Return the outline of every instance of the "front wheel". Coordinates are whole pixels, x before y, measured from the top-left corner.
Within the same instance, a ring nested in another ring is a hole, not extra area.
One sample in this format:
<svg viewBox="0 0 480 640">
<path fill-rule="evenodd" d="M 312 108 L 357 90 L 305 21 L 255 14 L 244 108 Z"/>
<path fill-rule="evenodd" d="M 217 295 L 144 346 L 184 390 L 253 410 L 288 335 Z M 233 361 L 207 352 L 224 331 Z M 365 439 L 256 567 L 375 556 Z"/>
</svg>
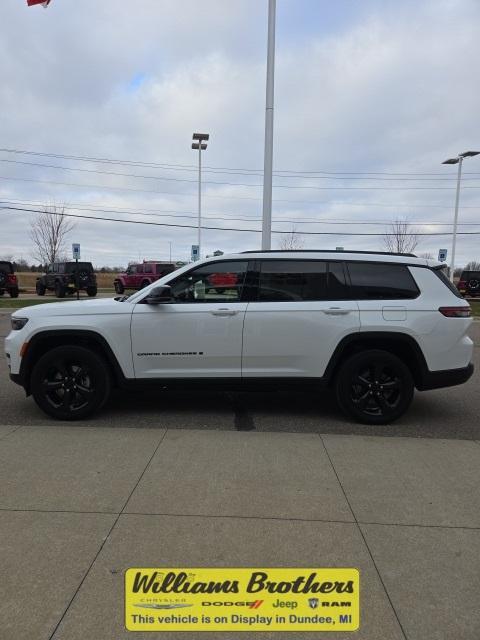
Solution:
<svg viewBox="0 0 480 640">
<path fill-rule="evenodd" d="M 335 381 L 337 402 L 342 410 L 348 415 L 365 424 L 387 424 L 399 418 L 408 409 L 413 397 L 414 385 L 411 373 L 405 363 L 392 353 L 381 350 L 367 350 L 353 355 L 342 364 Z"/>
<path fill-rule="evenodd" d="M 46 289 L 45 285 L 40 282 L 37 282 L 36 285 L 36 291 L 37 295 L 42 296 L 46 295 L 45 294 Z"/>
<path fill-rule="evenodd" d="M 108 366 L 104 360 L 88 348 L 71 345 L 66 345 L 50 350 L 40 358 L 33 368 L 31 379 L 31 391 L 36 403 L 47 415 L 60 420 L 78 420 L 88 417 L 103 406 L 108 399 L 111 388 L 111 379 Z"/>
<path fill-rule="evenodd" d="M 91 297 L 95 297 L 97 294 L 97 287 L 88 287 L 86 290 L 88 296 Z"/>
</svg>

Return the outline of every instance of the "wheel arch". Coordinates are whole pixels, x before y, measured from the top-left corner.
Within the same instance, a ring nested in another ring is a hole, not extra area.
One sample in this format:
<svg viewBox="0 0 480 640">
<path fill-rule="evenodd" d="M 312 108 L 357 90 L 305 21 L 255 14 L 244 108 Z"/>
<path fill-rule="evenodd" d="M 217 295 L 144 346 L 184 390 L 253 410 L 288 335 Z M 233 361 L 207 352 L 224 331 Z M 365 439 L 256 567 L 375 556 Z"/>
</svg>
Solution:
<svg viewBox="0 0 480 640">
<path fill-rule="evenodd" d="M 91 349 L 96 353 L 105 359 L 112 375 L 112 380 L 115 386 L 122 386 L 125 379 L 123 372 L 114 353 L 106 339 L 101 335 L 94 331 L 88 330 L 67 330 L 53 330 L 42 331 L 34 335 L 29 341 L 27 350 L 22 359 L 20 370 L 20 382 L 29 396 L 30 392 L 30 382 L 32 369 L 40 357 L 52 348 L 64 345 L 68 345 L 83 346 Z"/>
<path fill-rule="evenodd" d="M 324 376 L 327 382 L 332 382 L 340 366 L 347 358 L 356 353 L 369 349 L 380 349 L 392 353 L 405 363 L 411 372 L 416 387 L 421 388 L 428 369 L 423 353 L 417 341 L 410 335 L 397 332 L 360 332 L 344 337 L 337 346 L 327 366 Z"/>
</svg>

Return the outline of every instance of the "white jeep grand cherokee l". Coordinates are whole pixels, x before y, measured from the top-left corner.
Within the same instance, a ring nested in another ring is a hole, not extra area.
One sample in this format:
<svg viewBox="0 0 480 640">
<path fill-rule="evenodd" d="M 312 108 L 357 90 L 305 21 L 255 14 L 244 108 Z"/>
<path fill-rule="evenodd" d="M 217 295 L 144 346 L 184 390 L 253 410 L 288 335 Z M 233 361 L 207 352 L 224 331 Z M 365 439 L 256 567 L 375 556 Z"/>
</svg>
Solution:
<svg viewBox="0 0 480 640">
<path fill-rule="evenodd" d="M 122 388 L 148 383 L 164 387 L 209 384 L 217 389 L 232 386 L 244 389 L 293 388 L 318 390 L 322 386 L 331 386 L 343 411 L 360 422 L 377 424 L 388 423 L 402 415 L 411 403 L 414 389 L 424 390 L 464 383 L 472 374 L 472 342 L 466 333 L 472 321 L 470 308 L 450 283 L 437 263 L 413 256 L 362 252 L 302 251 L 245 252 L 201 261 L 169 274 L 129 297 L 53 303 L 17 310 L 12 316 L 12 329 L 5 342 L 11 378 L 25 389 L 48 415 L 64 420 L 84 418 L 104 406 L 114 386 Z"/>
</svg>

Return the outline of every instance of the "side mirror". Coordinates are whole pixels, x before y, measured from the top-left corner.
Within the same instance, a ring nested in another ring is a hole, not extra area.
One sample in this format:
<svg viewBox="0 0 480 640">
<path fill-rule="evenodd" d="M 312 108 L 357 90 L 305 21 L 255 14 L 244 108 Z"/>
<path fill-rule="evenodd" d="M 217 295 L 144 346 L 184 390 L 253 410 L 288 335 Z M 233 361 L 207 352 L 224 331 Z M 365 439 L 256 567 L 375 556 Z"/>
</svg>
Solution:
<svg viewBox="0 0 480 640">
<path fill-rule="evenodd" d="M 153 305 L 165 303 L 172 302 L 174 299 L 172 295 L 171 288 L 167 285 L 163 285 L 154 288 L 144 300 L 145 303 Z"/>
</svg>

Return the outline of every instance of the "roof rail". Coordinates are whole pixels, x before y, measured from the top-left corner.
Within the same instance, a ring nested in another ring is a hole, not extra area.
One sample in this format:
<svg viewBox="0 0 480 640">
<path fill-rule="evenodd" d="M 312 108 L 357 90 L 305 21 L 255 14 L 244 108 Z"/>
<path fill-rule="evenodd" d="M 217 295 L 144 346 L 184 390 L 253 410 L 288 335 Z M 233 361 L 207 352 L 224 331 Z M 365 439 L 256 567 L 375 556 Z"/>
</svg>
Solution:
<svg viewBox="0 0 480 640">
<path fill-rule="evenodd" d="M 241 252 L 242 254 L 257 253 L 346 253 L 363 254 L 367 255 L 371 254 L 378 255 L 387 255 L 411 257 L 417 257 L 414 253 L 402 253 L 390 252 L 374 251 L 352 250 L 340 250 L 328 249 L 330 250 L 322 249 L 315 250 L 295 249 L 264 250 L 249 250 Z"/>
</svg>

